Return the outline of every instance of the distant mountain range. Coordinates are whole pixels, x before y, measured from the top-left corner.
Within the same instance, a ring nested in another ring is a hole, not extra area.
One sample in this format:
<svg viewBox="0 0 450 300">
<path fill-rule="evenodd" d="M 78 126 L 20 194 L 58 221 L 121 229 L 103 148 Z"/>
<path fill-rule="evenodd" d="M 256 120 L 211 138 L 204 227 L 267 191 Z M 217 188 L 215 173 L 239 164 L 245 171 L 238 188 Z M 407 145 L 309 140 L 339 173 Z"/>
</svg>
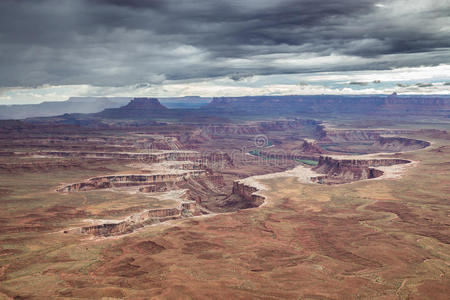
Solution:
<svg viewBox="0 0 450 300">
<path fill-rule="evenodd" d="M 152 98 L 74 98 L 61 102 L 46 102 L 35 105 L 24 105 L 0 106 L 0 119 L 22 119 L 27 118 L 31 122 L 40 122 L 55 121 L 73 124 L 104 124 L 103 120 L 130 120 L 151 121 L 206 122 L 222 120 L 242 119 L 293 117 L 330 119 L 353 115 L 360 115 L 362 120 L 366 118 L 375 117 L 379 119 L 390 118 L 402 119 L 419 117 L 424 120 L 428 118 L 436 118 L 448 121 L 450 117 L 450 96 L 400 96 L 394 94 L 390 95 L 352 96 L 323 95 L 307 96 L 265 96 L 231 97 L 205 98 L 198 97 L 164 98 L 160 99 Z"/>
<path fill-rule="evenodd" d="M 219 97 L 215 98 L 207 105 L 201 109 L 219 113 L 229 112 L 238 115 L 270 115 L 274 116 L 278 115 L 282 116 L 289 115 L 311 115 L 320 116 L 334 114 L 346 115 L 347 114 L 376 115 L 380 116 L 387 115 L 393 116 L 412 115 L 439 117 L 444 117 L 448 118 L 450 115 L 450 96 L 426 96 L 422 95 L 414 96 L 400 96 L 396 94 L 388 95 L 351 96 L 339 95 L 287 96 L 263 96 L 241 97 Z"/>
<path fill-rule="evenodd" d="M 44 117 L 60 115 L 67 113 L 92 113 L 99 112 L 107 108 L 116 108 L 127 104 L 132 97 L 119 97 L 115 98 L 99 97 L 100 98 L 92 97 L 72 97 L 65 101 L 61 101 L 43 102 L 39 104 L 11 105 L 0 105 L 0 119 L 22 119 L 34 117 Z"/>
<path fill-rule="evenodd" d="M 117 108 L 127 105 L 133 97 L 72 97 L 65 101 L 48 101 L 37 104 L 11 105 L 0 105 L 0 119 L 22 119 L 40 117 L 45 117 L 56 116 L 66 114 L 76 114 L 80 113 L 85 114 L 97 113 L 106 109 Z M 195 96 L 160 98 L 161 103 L 168 108 L 198 108 L 210 102 L 212 98 L 199 97 Z"/>
</svg>

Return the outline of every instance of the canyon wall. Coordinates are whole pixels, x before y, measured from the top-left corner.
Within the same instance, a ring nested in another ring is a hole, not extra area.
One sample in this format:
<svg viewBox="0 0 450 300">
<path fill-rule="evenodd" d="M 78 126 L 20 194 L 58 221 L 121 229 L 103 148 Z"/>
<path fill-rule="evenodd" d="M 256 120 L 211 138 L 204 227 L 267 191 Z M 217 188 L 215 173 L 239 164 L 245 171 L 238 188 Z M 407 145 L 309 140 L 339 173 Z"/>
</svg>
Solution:
<svg viewBox="0 0 450 300">
<path fill-rule="evenodd" d="M 313 182 L 322 183 L 342 183 L 360 180 L 376 178 L 384 174 L 381 170 L 376 169 L 376 167 L 385 166 L 390 166 L 410 163 L 410 160 L 398 159 L 380 159 L 376 158 L 370 159 L 337 159 L 325 156 L 320 156 L 317 166 L 313 170 L 319 173 L 325 174 L 324 176 L 320 176 L 312 179 Z"/>
<path fill-rule="evenodd" d="M 89 190 L 102 189 L 114 187 L 134 186 L 145 185 L 154 185 L 155 192 L 159 188 L 163 188 L 163 183 L 169 184 L 185 180 L 192 177 L 196 177 L 205 174 L 205 170 L 195 170 L 180 174 L 135 174 L 117 175 L 113 175 L 94 177 L 84 182 L 76 183 L 65 186 L 56 190 L 59 192 L 88 191 Z M 150 191 L 154 187 L 149 187 Z"/>
<path fill-rule="evenodd" d="M 137 152 L 106 152 L 84 151 L 41 151 L 35 152 L 21 153 L 21 155 L 25 155 L 30 156 L 36 155 L 54 157 L 72 157 L 95 158 L 126 159 L 143 160 L 150 162 L 159 162 L 171 160 L 184 161 L 195 161 L 201 158 L 200 153 L 192 151 L 188 151 L 166 150 L 168 151 L 161 150 L 157 150 L 154 152 L 141 153 Z"/>
<path fill-rule="evenodd" d="M 179 208 L 169 208 L 148 210 L 131 216 L 124 220 L 116 223 L 107 223 L 89 226 L 85 226 L 80 229 L 81 233 L 85 234 L 89 234 L 97 236 L 111 236 L 124 234 L 133 232 L 133 231 L 146 225 L 164 221 L 178 219 L 184 217 L 189 217 L 201 214 L 195 202 L 182 202 Z"/>
<path fill-rule="evenodd" d="M 263 196 L 255 194 L 258 190 L 258 189 L 252 186 L 246 185 L 246 184 L 239 181 L 235 181 L 233 184 L 232 194 L 236 195 L 240 197 L 245 200 L 248 204 L 248 207 L 258 207 L 264 203 L 265 199 Z"/>
<path fill-rule="evenodd" d="M 379 137 L 375 143 L 370 146 L 379 151 L 388 151 L 393 152 L 408 151 L 422 149 L 430 146 L 431 144 L 429 142 L 420 140 L 406 138 L 398 137 Z"/>
<path fill-rule="evenodd" d="M 421 149 L 430 146 L 429 142 L 420 140 L 401 137 L 385 137 L 382 135 L 405 134 L 413 132 L 409 130 L 327 130 L 325 134 L 321 136 L 321 142 L 343 143 L 362 142 L 369 142 L 371 151 L 378 152 L 384 151 L 395 152 L 408 151 Z"/>
</svg>

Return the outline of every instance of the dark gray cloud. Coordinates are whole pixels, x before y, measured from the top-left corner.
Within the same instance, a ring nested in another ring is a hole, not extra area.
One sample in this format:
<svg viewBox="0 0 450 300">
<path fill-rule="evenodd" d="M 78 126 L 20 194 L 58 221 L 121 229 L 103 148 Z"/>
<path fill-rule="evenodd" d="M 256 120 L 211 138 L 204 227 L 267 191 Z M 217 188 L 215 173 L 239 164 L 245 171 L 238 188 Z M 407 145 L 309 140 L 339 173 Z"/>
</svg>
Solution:
<svg viewBox="0 0 450 300">
<path fill-rule="evenodd" d="M 421 87 L 431 87 L 434 85 L 431 83 L 417 83 L 416 86 Z"/>
<path fill-rule="evenodd" d="M 449 29 L 450 1 L 417 1 L 412 5 L 405 1 L 339 0 L 334 1 L 302 0 L 249 0 L 245 1 L 181 0 L 32 0 L 1 0 L 0 5 L 0 86 L 35 86 L 45 84 L 61 85 L 70 84 L 89 84 L 103 86 L 117 86 L 137 84 L 157 84 L 167 80 L 188 79 L 224 76 L 239 80 L 251 75 L 302 73 L 328 71 L 376 70 L 411 66 L 434 65 L 450 61 L 450 34 Z"/>
<path fill-rule="evenodd" d="M 353 81 L 348 83 L 351 85 L 355 85 L 366 86 L 370 83 L 366 82 L 357 82 Z"/>
</svg>

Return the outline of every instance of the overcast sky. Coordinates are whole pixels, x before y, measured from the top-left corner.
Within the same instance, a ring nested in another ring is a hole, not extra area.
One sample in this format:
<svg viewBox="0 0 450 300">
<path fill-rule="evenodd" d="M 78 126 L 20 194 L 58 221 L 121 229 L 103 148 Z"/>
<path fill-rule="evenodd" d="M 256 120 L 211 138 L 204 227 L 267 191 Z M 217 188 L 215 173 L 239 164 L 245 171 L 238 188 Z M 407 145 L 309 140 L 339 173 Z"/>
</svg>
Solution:
<svg viewBox="0 0 450 300">
<path fill-rule="evenodd" d="M 269 94 L 329 94 L 406 93 L 450 93 L 450 0 L 393 0 L 389 1 L 351 0 L 229 0 L 225 1 L 203 0 L 12 0 L 0 0 L 0 104 L 37 103 L 46 100 L 63 100 L 71 96 L 181 96 L 190 95 L 213 96 Z"/>
</svg>

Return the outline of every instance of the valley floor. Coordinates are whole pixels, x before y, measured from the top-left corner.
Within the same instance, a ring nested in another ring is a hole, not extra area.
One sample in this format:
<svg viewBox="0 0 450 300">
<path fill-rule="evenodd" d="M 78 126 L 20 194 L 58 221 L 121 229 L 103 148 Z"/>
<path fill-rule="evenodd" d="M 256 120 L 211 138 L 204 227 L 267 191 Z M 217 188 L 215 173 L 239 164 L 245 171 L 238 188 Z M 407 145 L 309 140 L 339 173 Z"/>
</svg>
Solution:
<svg viewBox="0 0 450 300">
<path fill-rule="evenodd" d="M 100 298 L 159 299 L 447 299 L 450 292 L 450 142 L 450 135 L 444 132 L 423 131 L 406 135 L 410 138 L 432 142 L 428 148 L 388 155 L 392 158 L 414 161 L 414 165 L 404 169 L 402 175 L 340 184 L 317 184 L 299 181 L 298 176 L 265 176 L 253 178 L 254 182 L 266 188 L 258 193 L 265 197 L 266 205 L 259 207 L 238 207 L 232 209 L 211 205 L 211 198 L 202 204 L 208 213 L 155 223 L 121 235 L 101 236 L 76 233 L 68 229 L 86 226 L 86 219 L 121 219 L 133 213 L 179 205 L 176 199 L 150 193 L 140 193 L 132 189 L 100 189 L 63 193 L 55 191 L 62 186 L 107 174 L 124 174 L 143 167 L 112 160 L 87 159 L 47 158 L 28 166 L 28 171 L 5 168 L 11 162 L 4 158 L 0 178 L 0 196 L 2 208 L 0 214 L 0 299 Z M 263 166 L 267 172 L 256 166 L 248 166 L 247 173 L 231 166 L 225 171 L 223 193 L 231 192 L 231 182 L 253 174 L 282 172 L 295 166 L 290 163 L 282 168 L 274 165 Z M 240 199 L 223 197 L 221 190 L 204 182 L 187 182 L 185 187 L 192 189 L 197 196 L 204 197 L 198 185 L 207 184 L 218 200 L 229 204 Z M 16 158 L 16 168 L 22 160 Z"/>
</svg>

